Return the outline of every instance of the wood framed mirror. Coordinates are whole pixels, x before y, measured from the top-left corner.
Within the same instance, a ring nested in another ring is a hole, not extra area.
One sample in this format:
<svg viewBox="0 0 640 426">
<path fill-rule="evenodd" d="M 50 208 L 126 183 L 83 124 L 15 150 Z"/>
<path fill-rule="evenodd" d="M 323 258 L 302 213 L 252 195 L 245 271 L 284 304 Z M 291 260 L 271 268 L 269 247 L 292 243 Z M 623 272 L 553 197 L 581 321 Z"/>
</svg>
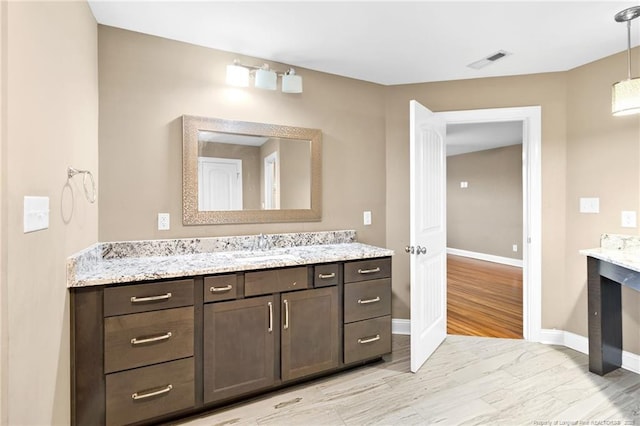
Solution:
<svg viewBox="0 0 640 426">
<path fill-rule="evenodd" d="M 320 221 L 321 217 L 321 173 L 322 131 L 315 129 L 184 115 L 183 119 L 183 225 Z"/>
</svg>

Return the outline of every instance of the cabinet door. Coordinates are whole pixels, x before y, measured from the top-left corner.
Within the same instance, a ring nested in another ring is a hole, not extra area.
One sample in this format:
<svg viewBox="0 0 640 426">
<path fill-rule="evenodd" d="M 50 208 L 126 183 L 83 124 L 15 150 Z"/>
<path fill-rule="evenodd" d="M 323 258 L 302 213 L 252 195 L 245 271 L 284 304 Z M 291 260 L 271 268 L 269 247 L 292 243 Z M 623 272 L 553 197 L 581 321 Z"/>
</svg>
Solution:
<svg viewBox="0 0 640 426">
<path fill-rule="evenodd" d="M 339 363 L 339 356 L 338 287 L 326 287 L 317 289 L 282 294 L 281 371 L 283 381 L 295 379 L 338 367 Z"/>
<path fill-rule="evenodd" d="M 274 300 L 273 296 L 268 296 L 234 301 L 206 304 L 204 310 L 204 403 L 211 402 L 242 394 L 271 386 L 274 382 L 275 371 L 274 356 L 274 331 Z"/>
</svg>

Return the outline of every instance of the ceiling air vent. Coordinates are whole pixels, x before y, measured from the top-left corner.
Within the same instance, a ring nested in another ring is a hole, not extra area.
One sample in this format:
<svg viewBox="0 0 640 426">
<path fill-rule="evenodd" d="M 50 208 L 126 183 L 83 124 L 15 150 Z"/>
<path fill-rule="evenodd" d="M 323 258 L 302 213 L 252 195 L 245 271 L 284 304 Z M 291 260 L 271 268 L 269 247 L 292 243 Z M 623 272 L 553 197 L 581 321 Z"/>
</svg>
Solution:
<svg viewBox="0 0 640 426">
<path fill-rule="evenodd" d="M 512 53 L 501 50 L 494 53 L 482 59 L 472 63 L 466 66 L 475 69 L 480 69 L 485 67 L 511 54 Z"/>
</svg>

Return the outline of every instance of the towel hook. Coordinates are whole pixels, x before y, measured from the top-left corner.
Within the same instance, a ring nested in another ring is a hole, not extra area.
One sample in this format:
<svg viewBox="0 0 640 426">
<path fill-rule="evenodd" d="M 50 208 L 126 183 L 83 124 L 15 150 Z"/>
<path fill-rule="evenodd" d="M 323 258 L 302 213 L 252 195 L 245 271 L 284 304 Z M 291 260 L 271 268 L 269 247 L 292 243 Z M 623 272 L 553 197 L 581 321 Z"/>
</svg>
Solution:
<svg viewBox="0 0 640 426">
<path fill-rule="evenodd" d="M 71 167 L 68 167 L 67 171 L 68 179 L 72 178 L 78 174 L 83 174 L 83 187 L 85 194 L 86 199 L 91 203 L 95 203 L 96 199 L 96 189 L 95 182 L 93 176 L 91 172 L 87 170 L 82 170 Z M 87 176 L 89 177 L 91 185 L 91 193 L 87 187 Z"/>
</svg>

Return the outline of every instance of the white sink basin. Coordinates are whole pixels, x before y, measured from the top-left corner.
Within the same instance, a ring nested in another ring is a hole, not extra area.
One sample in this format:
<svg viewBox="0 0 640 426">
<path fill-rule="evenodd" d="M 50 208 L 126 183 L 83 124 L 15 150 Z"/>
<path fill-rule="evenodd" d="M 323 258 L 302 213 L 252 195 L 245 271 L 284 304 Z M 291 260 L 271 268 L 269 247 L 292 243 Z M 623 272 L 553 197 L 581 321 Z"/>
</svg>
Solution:
<svg viewBox="0 0 640 426">
<path fill-rule="evenodd" d="M 295 255 L 287 254 L 259 253 L 243 253 L 241 254 L 234 255 L 235 258 L 244 262 L 256 262 L 279 261 L 297 261 L 301 259 Z"/>
</svg>

